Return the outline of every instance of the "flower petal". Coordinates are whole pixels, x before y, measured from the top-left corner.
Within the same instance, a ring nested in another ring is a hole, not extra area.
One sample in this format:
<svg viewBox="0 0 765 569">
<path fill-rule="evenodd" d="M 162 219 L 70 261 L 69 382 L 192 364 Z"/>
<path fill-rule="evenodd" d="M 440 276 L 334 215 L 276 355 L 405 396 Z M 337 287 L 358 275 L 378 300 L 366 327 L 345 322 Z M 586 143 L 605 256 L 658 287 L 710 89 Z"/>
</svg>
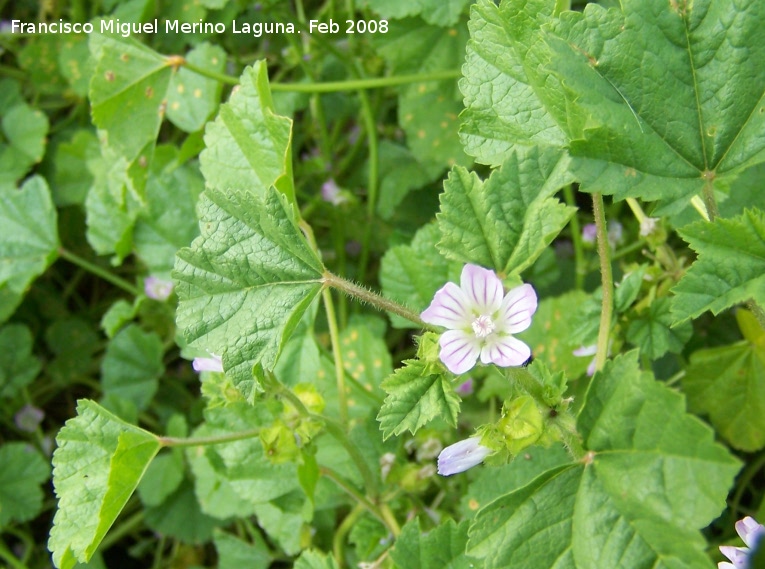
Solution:
<svg viewBox="0 0 765 569">
<path fill-rule="evenodd" d="M 441 360 L 451 372 L 458 375 L 466 372 L 473 368 L 478 358 L 480 351 L 480 344 L 477 338 L 471 334 L 462 330 L 450 330 L 443 333 L 439 340 L 441 348 L 439 355 Z"/>
<path fill-rule="evenodd" d="M 470 303 L 472 308 L 479 314 L 490 315 L 497 311 L 501 305 L 504 293 L 502 282 L 497 276 L 495 272 L 476 265 L 466 264 L 463 269 L 461 275 L 461 288 L 464 292 Z"/>
<path fill-rule="evenodd" d="M 438 460 L 438 474 L 446 476 L 462 472 L 479 464 L 492 452 L 489 448 L 480 445 L 480 437 L 471 437 L 446 447 L 439 455 Z"/>
<path fill-rule="evenodd" d="M 537 296 L 533 288 L 530 284 L 525 284 L 511 290 L 505 297 L 501 304 L 499 316 L 496 321 L 497 329 L 508 333 L 517 333 L 525 330 L 531 325 L 531 318 L 537 308 Z"/>
<path fill-rule="evenodd" d="M 436 292 L 433 300 L 430 305 L 425 311 L 421 313 L 421 318 L 427 323 L 445 327 L 451 329 L 459 329 L 469 327 L 472 321 L 470 307 L 470 303 L 464 292 L 454 283 L 449 282 Z"/>
<path fill-rule="evenodd" d="M 219 372 L 224 372 L 221 357 L 211 353 L 211 357 L 195 357 L 192 363 L 193 369 L 198 372 L 206 371 Z"/>
<path fill-rule="evenodd" d="M 531 351 L 528 345 L 521 341 L 511 336 L 502 336 L 497 334 L 493 334 L 485 339 L 484 344 L 481 350 L 481 362 L 485 364 L 492 363 L 501 367 L 519 366 L 526 362 L 531 355 Z"/>
<path fill-rule="evenodd" d="M 737 521 L 735 525 L 736 531 L 744 542 L 749 547 L 754 547 L 756 543 L 765 533 L 765 527 L 749 516 L 747 516 L 741 520 Z"/>
<path fill-rule="evenodd" d="M 749 551 L 748 548 L 744 548 L 729 546 L 720 546 L 719 548 L 722 554 L 732 562 L 732 566 L 738 568 L 746 567 L 748 558 Z"/>
</svg>

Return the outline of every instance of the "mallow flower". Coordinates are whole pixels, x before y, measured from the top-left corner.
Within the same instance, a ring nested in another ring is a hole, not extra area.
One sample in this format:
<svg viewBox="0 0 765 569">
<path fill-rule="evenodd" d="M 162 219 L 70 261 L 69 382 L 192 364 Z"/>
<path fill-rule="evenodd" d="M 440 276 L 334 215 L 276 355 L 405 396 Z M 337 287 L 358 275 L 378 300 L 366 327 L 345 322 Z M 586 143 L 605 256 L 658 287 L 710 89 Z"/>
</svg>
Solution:
<svg viewBox="0 0 765 569">
<path fill-rule="evenodd" d="M 747 568 L 751 551 L 765 535 L 765 527 L 752 518 L 747 516 L 735 524 L 736 531 L 746 545 L 746 547 L 720 546 L 720 550 L 731 562 L 718 562 L 718 569 L 738 569 Z"/>
<path fill-rule="evenodd" d="M 473 368 L 480 356 L 482 364 L 492 363 L 501 367 L 520 366 L 532 355 L 529 346 L 511 335 L 527 329 L 531 323 L 531 318 L 537 307 L 537 296 L 530 284 L 524 284 L 511 290 L 505 296 L 501 280 L 493 271 L 467 263 L 461 273 L 460 286 L 450 282 L 437 291 L 431 304 L 420 316 L 424 322 L 448 328 L 439 338 L 440 349 L 439 357 L 449 370 L 456 374 L 462 374 Z"/>
<path fill-rule="evenodd" d="M 146 296 L 152 299 L 160 301 L 167 300 L 173 291 L 174 285 L 173 281 L 160 278 L 152 275 L 146 278 L 144 282 L 144 289 Z"/>
<path fill-rule="evenodd" d="M 445 448 L 438 456 L 438 474 L 444 476 L 448 476 L 465 471 L 481 463 L 492 451 L 487 447 L 480 444 L 480 437 L 476 436 L 460 441 Z"/>
<path fill-rule="evenodd" d="M 211 353 L 211 357 L 195 357 L 192 363 L 193 369 L 198 372 L 206 371 L 219 372 L 224 372 L 221 357 Z"/>
</svg>

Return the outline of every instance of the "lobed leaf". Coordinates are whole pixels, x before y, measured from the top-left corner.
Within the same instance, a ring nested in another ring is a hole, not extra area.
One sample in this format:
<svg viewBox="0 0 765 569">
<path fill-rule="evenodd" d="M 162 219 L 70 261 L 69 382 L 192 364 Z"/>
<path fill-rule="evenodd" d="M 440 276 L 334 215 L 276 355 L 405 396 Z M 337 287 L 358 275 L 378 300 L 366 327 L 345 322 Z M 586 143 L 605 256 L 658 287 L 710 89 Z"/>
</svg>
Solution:
<svg viewBox="0 0 765 569">
<path fill-rule="evenodd" d="M 765 446 L 765 333 L 751 314 L 740 309 L 737 315 L 740 326 L 748 333 L 745 341 L 730 345 L 699 350 L 691 355 L 690 362 L 683 380 L 683 391 L 687 394 L 690 408 L 695 412 L 709 416 L 710 421 L 720 435 L 733 447 L 748 452 L 758 451 Z"/>
<path fill-rule="evenodd" d="M 377 417 L 385 440 L 392 435 L 399 435 L 408 429 L 413 434 L 421 427 L 439 416 L 455 427 L 459 411 L 460 399 L 449 381 L 440 373 L 433 373 L 428 370 L 425 363 L 419 360 L 407 360 L 404 367 L 398 369 L 381 384 L 388 395 Z"/>
<path fill-rule="evenodd" d="M 714 442 L 713 432 L 694 417 L 684 413 L 682 397 L 639 371 L 636 352 L 616 358 L 594 377 L 578 420 L 578 429 L 589 452 L 585 460 L 551 469 L 524 487 L 500 497 L 480 511 L 470 529 L 469 554 L 484 558 L 486 567 L 543 567 L 592 569 L 620 567 L 707 568 L 711 565 L 705 553 L 706 542 L 697 530 L 709 524 L 725 506 L 726 495 L 740 464 L 720 445 Z"/>
<path fill-rule="evenodd" d="M 420 527 L 419 517 L 407 522 L 396 540 L 395 547 L 391 550 L 390 555 L 396 566 L 411 569 L 459 569 L 471 567 L 475 561 L 466 556 L 465 549 L 467 542 L 468 521 L 464 521 L 458 525 L 452 520 L 448 520 L 426 533 Z"/>
<path fill-rule="evenodd" d="M 732 219 L 717 218 L 712 224 L 702 220 L 680 230 L 680 234 L 698 254 L 698 258 L 672 290 L 676 294 L 672 306 L 672 314 L 675 324 L 696 317 L 709 309 L 714 315 L 736 304 L 752 299 L 761 306 L 765 306 L 765 212 L 753 208 Z"/>
<path fill-rule="evenodd" d="M 43 178 L 35 176 L 24 183 L 20 190 L 0 187 L 0 279 L 0 322 L 5 321 L 16 309 L 30 284 L 54 262 L 58 255 L 59 240 L 57 230 L 57 214 L 51 198 L 48 186 Z"/>
<path fill-rule="evenodd" d="M 98 128 L 106 131 L 109 145 L 129 162 L 135 160 L 148 145 L 152 145 L 156 140 L 165 111 L 168 86 L 174 71 L 171 60 L 157 53 L 134 39 L 93 33 L 90 37 L 90 50 L 96 65 L 90 85 L 89 97 L 91 102 L 93 122 Z"/>
<path fill-rule="evenodd" d="M 0 446 L 0 464 L 4 465 L 0 472 L 0 528 L 6 527 L 11 521 L 24 522 L 33 519 L 41 512 L 43 505 L 43 492 L 40 485 L 50 477 L 50 468 L 46 460 L 32 446 L 19 442 L 10 442 Z"/>
<path fill-rule="evenodd" d="M 160 448 L 159 440 L 147 431 L 126 423 L 90 400 L 79 400 L 77 409 L 78 415 L 66 423 L 57 436 L 58 447 L 53 456 L 53 484 L 59 501 L 48 543 L 55 565 L 60 569 L 68 569 L 74 566 L 75 559 L 83 563 L 89 560 L 135 489 L 149 464 Z"/>
<path fill-rule="evenodd" d="M 453 169 L 444 185 L 444 192 L 441 196 L 441 210 L 437 217 L 441 238 L 438 244 L 439 250 L 449 258 L 465 263 L 475 263 L 505 274 L 519 273 L 530 266 L 566 225 L 576 210 L 559 202 L 553 195 L 560 187 L 573 181 L 567 171 L 567 157 L 559 151 L 530 149 L 513 152 L 499 170 L 495 170 L 484 183 L 475 174 L 459 167 Z"/>
<path fill-rule="evenodd" d="M 200 200 L 199 207 L 201 235 L 189 247 L 180 250 L 173 275 L 177 282 L 176 290 L 179 300 L 177 315 L 178 326 L 191 346 L 222 356 L 224 368 L 245 396 L 251 400 L 257 387 L 251 368 L 257 363 L 268 369 L 273 368 L 285 343 L 308 307 L 321 290 L 323 269 L 321 262 L 306 242 L 297 225 L 292 207 L 281 193 L 271 188 L 262 199 L 251 192 L 239 190 L 225 192 L 208 187 Z"/>
<path fill-rule="evenodd" d="M 242 190 L 254 193 L 262 199 L 273 185 L 286 195 L 290 201 L 295 202 L 291 160 L 291 120 L 275 113 L 265 62 L 260 61 L 244 70 L 240 78 L 240 85 L 232 94 L 228 103 L 221 106 L 217 118 L 207 125 L 204 139 L 206 148 L 200 155 L 200 167 L 208 187 L 220 190 Z"/>
<path fill-rule="evenodd" d="M 32 382 L 41 370 L 41 363 L 32 353 L 33 339 L 29 328 L 21 324 L 14 323 L 0 327 L 0 399 L 13 399 L 20 390 Z"/>
<path fill-rule="evenodd" d="M 760 3 L 739 4 L 733 0 L 668 3 L 663 0 L 625 0 L 620 9 L 588 4 L 583 12 L 565 12 L 554 18 L 555 0 L 505 0 L 499 5 L 483 0 L 472 11 L 471 32 L 462 87 L 467 109 L 464 116 L 463 137 L 468 152 L 484 163 L 499 165 L 516 146 L 542 144 L 570 150 L 573 170 L 585 190 L 613 194 L 619 199 L 634 197 L 684 204 L 706 186 L 723 187 L 747 168 L 765 160 L 765 143 L 760 135 L 764 124 L 765 71 L 756 62 L 765 57 L 765 7 Z"/>
</svg>

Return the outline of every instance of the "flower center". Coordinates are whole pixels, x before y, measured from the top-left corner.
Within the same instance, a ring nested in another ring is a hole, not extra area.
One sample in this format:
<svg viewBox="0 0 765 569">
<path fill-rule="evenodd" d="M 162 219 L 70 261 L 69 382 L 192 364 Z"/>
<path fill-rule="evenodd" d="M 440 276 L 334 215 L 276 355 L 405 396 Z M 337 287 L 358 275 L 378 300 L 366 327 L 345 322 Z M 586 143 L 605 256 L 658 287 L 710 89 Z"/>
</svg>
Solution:
<svg viewBox="0 0 765 569">
<path fill-rule="evenodd" d="M 481 315 L 475 319 L 472 323 L 472 328 L 477 338 L 481 339 L 485 338 L 491 334 L 495 331 L 495 325 L 489 316 L 485 315 Z"/>
</svg>

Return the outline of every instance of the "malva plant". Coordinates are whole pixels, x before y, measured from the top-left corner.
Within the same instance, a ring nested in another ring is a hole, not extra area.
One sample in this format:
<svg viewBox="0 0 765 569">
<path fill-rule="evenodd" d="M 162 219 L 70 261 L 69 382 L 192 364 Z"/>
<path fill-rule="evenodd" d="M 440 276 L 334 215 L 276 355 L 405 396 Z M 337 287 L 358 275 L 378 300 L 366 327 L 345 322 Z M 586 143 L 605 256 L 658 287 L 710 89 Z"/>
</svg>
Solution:
<svg viewBox="0 0 765 569">
<path fill-rule="evenodd" d="M 246 3 L 118 0 L 5 7 L 17 21 L 174 21 L 292 25 L 295 34 L 141 34 L 0 34 L 0 418 L 0 563 L 19 569 L 110 566 L 165 567 L 425 568 L 698 569 L 746 565 L 760 553 L 765 436 L 765 69 L 765 3 L 730 0 L 502 0 Z M 355 33 L 321 34 L 311 22 L 356 22 Z"/>
</svg>

